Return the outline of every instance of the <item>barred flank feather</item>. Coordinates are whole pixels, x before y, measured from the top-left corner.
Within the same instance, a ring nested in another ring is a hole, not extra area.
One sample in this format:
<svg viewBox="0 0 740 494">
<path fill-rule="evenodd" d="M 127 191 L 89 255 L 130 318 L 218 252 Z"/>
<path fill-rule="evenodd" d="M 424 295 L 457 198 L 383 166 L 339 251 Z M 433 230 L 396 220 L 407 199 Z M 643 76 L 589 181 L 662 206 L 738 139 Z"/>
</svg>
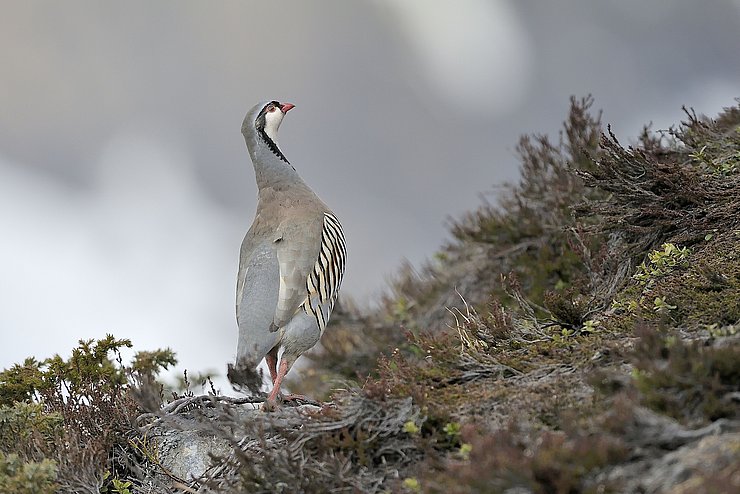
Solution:
<svg viewBox="0 0 740 494">
<path fill-rule="evenodd" d="M 306 285 L 308 294 L 307 300 L 302 304 L 304 310 L 314 316 L 321 331 L 325 328 L 336 300 L 344 273 L 346 261 L 346 245 L 343 230 L 337 218 L 331 213 L 325 213 L 319 255 L 312 272 L 308 277 Z M 318 297 L 318 303 L 312 304 L 310 299 Z"/>
</svg>

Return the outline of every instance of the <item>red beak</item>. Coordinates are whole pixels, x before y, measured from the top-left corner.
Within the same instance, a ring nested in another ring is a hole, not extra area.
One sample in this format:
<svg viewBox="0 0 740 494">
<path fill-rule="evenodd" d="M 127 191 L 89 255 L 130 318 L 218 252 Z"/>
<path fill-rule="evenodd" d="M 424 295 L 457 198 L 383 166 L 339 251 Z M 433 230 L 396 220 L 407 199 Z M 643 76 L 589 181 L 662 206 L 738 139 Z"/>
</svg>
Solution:
<svg viewBox="0 0 740 494">
<path fill-rule="evenodd" d="M 290 103 L 285 103 L 281 105 L 281 111 L 285 114 L 290 110 L 295 107 L 295 105 Z"/>
</svg>

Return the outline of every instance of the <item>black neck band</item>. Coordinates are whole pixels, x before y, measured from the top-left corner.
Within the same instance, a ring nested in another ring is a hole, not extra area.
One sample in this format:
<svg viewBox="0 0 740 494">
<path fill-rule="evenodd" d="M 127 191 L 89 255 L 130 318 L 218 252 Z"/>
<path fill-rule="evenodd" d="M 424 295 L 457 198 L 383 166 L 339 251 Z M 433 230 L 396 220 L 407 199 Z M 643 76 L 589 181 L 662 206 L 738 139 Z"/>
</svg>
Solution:
<svg viewBox="0 0 740 494">
<path fill-rule="evenodd" d="M 259 133 L 262 138 L 272 152 L 279 158 L 288 164 L 291 164 L 279 149 L 272 139 L 268 136 L 264 129 L 259 129 Z"/>
</svg>

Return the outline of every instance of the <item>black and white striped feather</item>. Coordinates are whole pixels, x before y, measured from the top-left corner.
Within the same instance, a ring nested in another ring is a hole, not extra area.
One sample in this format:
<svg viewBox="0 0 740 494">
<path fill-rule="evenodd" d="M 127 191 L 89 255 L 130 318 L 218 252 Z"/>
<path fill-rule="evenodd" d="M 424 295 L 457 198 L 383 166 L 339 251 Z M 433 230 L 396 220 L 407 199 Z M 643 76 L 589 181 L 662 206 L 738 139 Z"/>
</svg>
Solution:
<svg viewBox="0 0 740 494">
<path fill-rule="evenodd" d="M 319 256 L 306 282 L 307 298 L 301 306 L 306 313 L 314 317 L 322 333 L 326 326 L 336 301 L 345 270 L 346 260 L 346 244 L 344 234 L 341 225 L 336 217 L 331 212 L 325 212 L 324 217 Z"/>
</svg>

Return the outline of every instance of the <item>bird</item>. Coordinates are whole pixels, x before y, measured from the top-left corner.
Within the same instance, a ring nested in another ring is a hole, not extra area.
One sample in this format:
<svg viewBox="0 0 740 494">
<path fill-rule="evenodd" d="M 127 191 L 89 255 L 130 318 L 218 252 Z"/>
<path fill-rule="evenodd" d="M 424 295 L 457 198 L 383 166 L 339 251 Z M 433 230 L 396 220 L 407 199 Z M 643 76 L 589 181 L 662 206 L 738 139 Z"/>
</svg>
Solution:
<svg viewBox="0 0 740 494">
<path fill-rule="evenodd" d="M 273 386 L 263 405 L 264 410 L 274 410 L 282 401 L 292 398 L 281 394 L 280 389 L 285 376 L 299 357 L 319 341 L 325 330 L 338 296 L 345 269 L 347 253 L 343 229 L 337 217 L 304 181 L 278 145 L 277 132 L 284 118 L 295 105 L 272 100 L 259 103 L 249 110 L 242 124 L 242 131 L 254 169 L 259 194 L 255 217 L 241 244 L 236 292 L 236 316 L 238 328 L 236 367 L 255 369 L 262 359 L 266 360 Z"/>
</svg>

